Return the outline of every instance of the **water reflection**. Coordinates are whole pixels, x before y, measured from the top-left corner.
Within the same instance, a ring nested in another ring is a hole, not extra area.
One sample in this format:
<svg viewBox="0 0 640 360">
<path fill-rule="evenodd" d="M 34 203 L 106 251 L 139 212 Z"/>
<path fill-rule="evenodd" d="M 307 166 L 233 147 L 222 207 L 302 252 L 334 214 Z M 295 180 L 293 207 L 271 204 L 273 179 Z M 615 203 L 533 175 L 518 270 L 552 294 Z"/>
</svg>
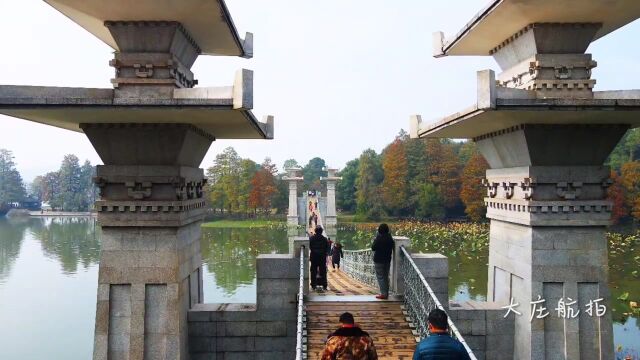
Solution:
<svg viewBox="0 0 640 360">
<path fill-rule="evenodd" d="M 28 219 L 8 219 L 4 217 L 0 217 L 0 284 L 4 282 L 9 277 L 12 266 L 19 254 L 25 231 L 28 226 Z"/>
<path fill-rule="evenodd" d="M 228 295 L 233 295 L 241 285 L 249 285 L 254 283 L 256 275 L 255 265 L 257 255 L 262 254 L 277 253 L 284 254 L 288 253 L 288 240 L 286 230 L 265 228 L 255 229 L 244 228 L 238 229 L 203 228 L 201 248 L 203 262 L 208 270 L 209 274 L 213 277 L 218 288 Z"/>
<path fill-rule="evenodd" d="M 57 358 L 80 359 L 89 358 L 91 354 L 93 323 L 100 245 L 99 228 L 93 218 L 14 218 L 0 220 L 0 348 L 3 352 L 0 358 L 29 358 Z M 245 229 L 203 228 L 201 247 L 204 266 L 205 298 L 207 302 L 255 302 L 256 256 L 265 253 L 289 253 L 288 235 L 286 230 L 273 228 Z M 615 255 L 610 252 L 610 283 L 615 345 L 638 351 L 637 342 L 640 332 L 639 317 L 630 306 L 630 301 L 640 300 L 640 282 L 634 273 L 640 263 L 640 246 Z M 485 300 L 487 290 L 487 265 L 488 251 L 484 249 L 471 253 L 459 249 L 455 252 L 444 253 L 449 259 L 450 273 L 449 288 L 451 300 Z M 343 243 L 346 249 L 359 249 L 369 246 L 369 236 L 355 236 L 356 229 L 342 228 L 334 238 Z M 64 333 L 74 344 L 64 343 L 58 338 L 51 340 L 50 333 Z M 26 339 L 43 345 L 41 349 L 30 349 Z M 41 307 L 42 298 L 37 294 L 47 294 L 47 307 Z M 437 249 L 415 248 L 416 252 L 437 252 Z M 27 348 L 33 352 L 23 357 Z"/>
<path fill-rule="evenodd" d="M 100 255 L 100 242 L 95 219 L 87 217 L 79 217 L 75 218 L 67 217 L 58 217 L 56 218 L 38 218 L 32 220 L 29 229 L 33 237 L 39 241 L 46 256 L 57 260 L 60 264 L 62 268 L 62 272 L 66 274 L 73 274 L 77 272 L 79 266 L 85 269 L 92 265 L 98 264 Z"/>
</svg>

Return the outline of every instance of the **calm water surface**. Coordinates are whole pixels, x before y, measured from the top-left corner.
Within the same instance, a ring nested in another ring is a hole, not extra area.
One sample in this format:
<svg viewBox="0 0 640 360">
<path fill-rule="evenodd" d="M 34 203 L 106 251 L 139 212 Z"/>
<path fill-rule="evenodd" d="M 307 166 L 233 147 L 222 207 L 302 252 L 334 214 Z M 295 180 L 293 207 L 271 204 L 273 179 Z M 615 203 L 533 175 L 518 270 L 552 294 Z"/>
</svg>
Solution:
<svg viewBox="0 0 640 360">
<path fill-rule="evenodd" d="M 92 353 L 97 277 L 100 245 L 99 230 L 92 218 L 27 218 L 23 219 L 0 219 L 0 360 L 25 359 L 61 359 L 78 360 L 91 359 Z M 255 257 L 262 253 L 286 253 L 288 249 L 287 232 L 279 229 L 213 229 L 203 228 L 202 251 L 204 266 L 204 289 L 206 302 L 255 302 Z M 613 297 L 614 339 L 615 345 L 636 352 L 640 349 L 640 320 L 628 314 L 628 301 L 615 300 L 625 292 L 629 292 L 629 300 L 640 300 L 640 283 L 630 272 L 637 269 L 633 257 L 640 255 L 640 249 L 636 249 L 627 255 L 611 259 L 610 283 Z M 471 256 L 460 254 L 450 257 L 450 296 L 452 300 L 485 300 L 487 284 L 487 253 Z M 355 231 L 342 229 L 336 235 L 348 250 L 367 245 L 350 240 Z M 419 251 L 429 251 L 432 249 L 415 249 Z"/>
</svg>

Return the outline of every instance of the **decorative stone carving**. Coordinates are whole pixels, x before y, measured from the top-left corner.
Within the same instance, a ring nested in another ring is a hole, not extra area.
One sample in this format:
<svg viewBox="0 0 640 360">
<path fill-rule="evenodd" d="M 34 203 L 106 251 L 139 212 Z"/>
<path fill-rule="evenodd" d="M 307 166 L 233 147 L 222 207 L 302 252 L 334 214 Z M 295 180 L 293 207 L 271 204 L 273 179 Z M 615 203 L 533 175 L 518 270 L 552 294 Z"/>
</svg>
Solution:
<svg viewBox="0 0 640 360">
<path fill-rule="evenodd" d="M 495 198 L 497 196 L 497 192 L 499 183 L 495 182 L 491 182 L 487 179 L 482 179 L 482 183 L 487 189 L 487 196 L 491 198 Z"/>
<path fill-rule="evenodd" d="M 505 198 L 510 199 L 513 197 L 514 193 L 515 187 L 517 183 L 507 181 L 503 181 L 505 182 L 502 182 L 502 188 L 504 189 L 505 193 Z"/>
<path fill-rule="evenodd" d="M 524 195 L 524 199 L 527 200 L 531 199 L 533 196 L 535 181 L 531 178 L 526 178 L 519 184 L 522 189 Z"/>
<path fill-rule="evenodd" d="M 152 190 L 152 183 L 147 181 L 148 182 L 140 182 L 126 181 L 125 185 L 127 189 L 127 194 L 131 199 L 140 200 L 145 199 L 151 196 Z"/>
<path fill-rule="evenodd" d="M 572 200 L 576 199 L 580 196 L 583 183 L 581 182 L 559 182 L 557 185 L 557 192 L 558 196 L 566 200 Z"/>
</svg>

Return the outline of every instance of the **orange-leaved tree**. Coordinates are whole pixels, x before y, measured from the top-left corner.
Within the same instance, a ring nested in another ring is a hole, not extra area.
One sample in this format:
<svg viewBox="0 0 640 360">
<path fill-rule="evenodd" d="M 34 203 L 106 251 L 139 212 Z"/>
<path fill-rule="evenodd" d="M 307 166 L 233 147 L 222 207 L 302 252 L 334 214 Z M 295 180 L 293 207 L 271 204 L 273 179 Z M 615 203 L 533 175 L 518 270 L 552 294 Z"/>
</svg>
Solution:
<svg viewBox="0 0 640 360">
<path fill-rule="evenodd" d="M 485 175 L 488 165 L 485 159 L 479 153 L 475 153 L 469 160 L 462 171 L 462 181 L 460 197 L 465 206 L 465 212 L 472 221 L 480 221 L 485 215 L 484 197 L 486 193 L 486 191 L 481 182 Z"/>
<path fill-rule="evenodd" d="M 626 192 L 626 204 L 632 216 L 636 219 L 640 219 L 640 161 L 632 161 L 623 164 L 621 167 L 621 182 Z"/>
<path fill-rule="evenodd" d="M 384 176 L 382 187 L 382 194 L 385 205 L 393 214 L 398 215 L 401 210 L 406 206 L 407 198 L 407 177 L 408 173 L 405 149 L 400 139 L 396 138 L 396 140 L 388 146 L 383 155 L 382 165 Z"/>
<path fill-rule="evenodd" d="M 614 224 L 618 223 L 620 219 L 628 215 L 628 209 L 626 203 L 625 189 L 620 176 L 616 172 L 615 170 L 611 170 L 611 178 L 612 182 L 607 191 L 607 196 L 608 200 L 612 202 L 613 205 L 611 219 Z"/>
<path fill-rule="evenodd" d="M 439 191 L 445 207 L 450 208 L 454 207 L 459 200 L 460 185 L 459 172 L 460 171 L 458 160 L 453 148 L 450 143 L 444 143 L 438 139 L 428 139 L 426 142 L 426 150 L 428 159 L 427 166 L 427 181 L 436 185 Z"/>
<path fill-rule="evenodd" d="M 274 175 L 277 171 L 276 166 L 272 163 L 270 158 L 267 157 L 261 165 L 259 170 L 254 175 L 251 181 L 251 191 L 249 195 L 249 205 L 255 209 L 261 208 L 263 211 L 267 211 L 271 209 L 273 198 L 277 192 L 276 180 Z"/>
</svg>

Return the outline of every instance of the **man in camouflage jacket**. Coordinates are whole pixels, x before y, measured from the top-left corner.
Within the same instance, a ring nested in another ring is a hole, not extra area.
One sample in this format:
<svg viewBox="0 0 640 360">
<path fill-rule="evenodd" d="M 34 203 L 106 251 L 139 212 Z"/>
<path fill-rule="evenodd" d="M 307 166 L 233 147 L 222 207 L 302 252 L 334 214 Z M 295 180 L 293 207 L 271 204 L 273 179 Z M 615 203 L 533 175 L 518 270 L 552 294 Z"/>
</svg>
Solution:
<svg viewBox="0 0 640 360">
<path fill-rule="evenodd" d="M 373 341 L 367 332 L 363 331 L 359 327 L 355 325 L 354 317 L 351 313 L 345 312 L 340 317 L 341 327 L 334 332 L 328 337 L 324 351 L 321 360 L 377 360 L 378 358 Z"/>
</svg>

